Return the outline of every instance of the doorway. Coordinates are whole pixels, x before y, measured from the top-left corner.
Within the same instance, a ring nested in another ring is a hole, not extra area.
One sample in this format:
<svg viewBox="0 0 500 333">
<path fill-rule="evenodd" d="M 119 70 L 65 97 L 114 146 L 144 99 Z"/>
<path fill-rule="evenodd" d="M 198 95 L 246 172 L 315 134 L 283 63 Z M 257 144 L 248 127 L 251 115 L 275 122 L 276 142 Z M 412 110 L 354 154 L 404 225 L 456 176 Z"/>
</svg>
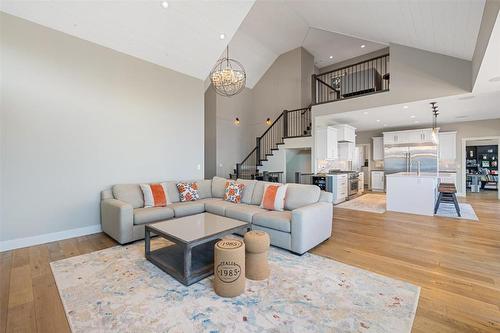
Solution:
<svg viewBox="0 0 500 333">
<path fill-rule="evenodd" d="M 299 172 L 302 174 L 307 173 L 305 174 L 311 173 L 311 148 L 299 148 L 295 149 L 285 149 L 286 173 L 286 183 L 295 183 L 296 181 L 295 177 L 297 172 Z"/>
<path fill-rule="evenodd" d="M 498 175 L 499 168 L 498 163 L 498 157 L 500 138 L 496 137 L 492 138 L 468 138 L 462 140 L 462 162 L 464 167 L 462 169 L 462 191 L 465 196 L 481 199 L 489 199 L 500 198 Z"/>
</svg>

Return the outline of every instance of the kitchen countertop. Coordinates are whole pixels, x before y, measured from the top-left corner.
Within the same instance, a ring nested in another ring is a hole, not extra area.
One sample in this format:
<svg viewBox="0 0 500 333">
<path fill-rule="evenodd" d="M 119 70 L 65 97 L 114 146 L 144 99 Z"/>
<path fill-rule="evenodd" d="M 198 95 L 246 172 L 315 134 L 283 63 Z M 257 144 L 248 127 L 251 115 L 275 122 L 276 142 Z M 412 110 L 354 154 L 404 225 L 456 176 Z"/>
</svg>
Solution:
<svg viewBox="0 0 500 333">
<path fill-rule="evenodd" d="M 389 174 L 385 176 L 390 177 L 411 177 L 416 178 L 414 177 L 421 178 L 438 178 L 440 174 L 428 172 L 421 172 L 418 176 L 416 172 L 398 172 L 400 173 Z"/>
</svg>

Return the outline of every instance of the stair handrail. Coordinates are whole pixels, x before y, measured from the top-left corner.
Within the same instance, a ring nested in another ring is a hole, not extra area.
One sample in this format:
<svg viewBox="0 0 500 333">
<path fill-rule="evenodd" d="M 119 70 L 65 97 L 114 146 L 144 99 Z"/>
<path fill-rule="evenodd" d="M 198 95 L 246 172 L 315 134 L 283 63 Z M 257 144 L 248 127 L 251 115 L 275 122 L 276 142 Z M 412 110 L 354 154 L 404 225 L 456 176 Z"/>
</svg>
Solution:
<svg viewBox="0 0 500 333">
<path fill-rule="evenodd" d="M 265 136 L 279 121 L 282 117 L 284 119 L 283 130 L 283 134 L 281 140 L 287 137 L 287 124 L 286 114 L 290 112 L 298 111 L 303 110 L 302 115 L 304 115 L 307 111 L 311 109 L 311 104 L 308 107 L 291 110 L 284 110 L 273 122 L 266 130 L 262 135 L 256 138 L 256 145 L 250 152 L 243 160 L 242 162 L 236 164 L 236 178 L 239 178 L 240 174 L 240 166 L 245 164 L 246 161 L 252 157 L 252 154 L 256 153 L 255 160 L 255 168 L 257 168 L 262 160 L 260 157 L 260 142 Z M 277 143 L 272 144 L 276 145 Z"/>
</svg>

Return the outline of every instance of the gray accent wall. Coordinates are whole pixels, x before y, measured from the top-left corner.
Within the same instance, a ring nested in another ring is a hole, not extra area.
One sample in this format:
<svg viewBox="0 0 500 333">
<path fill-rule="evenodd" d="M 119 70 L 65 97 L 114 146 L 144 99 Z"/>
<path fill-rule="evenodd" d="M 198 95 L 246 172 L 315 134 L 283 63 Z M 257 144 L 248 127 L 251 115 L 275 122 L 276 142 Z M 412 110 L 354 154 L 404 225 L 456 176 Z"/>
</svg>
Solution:
<svg viewBox="0 0 500 333">
<path fill-rule="evenodd" d="M 1 159 L 1 241 L 9 240 L 86 227 L 100 224 L 100 191 L 118 183 L 132 183 L 176 179 L 202 178 L 204 158 L 204 88 L 201 80 L 182 74 L 0 12 L 1 42 L 1 69 L 2 73 L 0 129 Z"/>
</svg>

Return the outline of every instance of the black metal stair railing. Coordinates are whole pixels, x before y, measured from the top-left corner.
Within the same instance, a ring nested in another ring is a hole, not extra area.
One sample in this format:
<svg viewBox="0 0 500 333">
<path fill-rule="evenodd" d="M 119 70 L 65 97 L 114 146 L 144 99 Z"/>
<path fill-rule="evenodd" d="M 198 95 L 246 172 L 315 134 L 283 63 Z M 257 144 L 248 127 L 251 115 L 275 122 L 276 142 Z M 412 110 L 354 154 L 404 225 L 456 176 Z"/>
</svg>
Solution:
<svg viewBox="0 0 500 333">
<path fill-rule="evenodd" d="M 312 92 L 313 104 L 321 104 L 374 93 L 389 91 L 390 77 L 389 64 L 390 66 L 390 59 L 389 54 L 377 57 L 351 65 L 318 74 L 312 75 Z"/>
<path fill-rule="evenodd" d="M 284 110 L 279 116 L 261 136 L 256 138 L 256 146 L 246 157 L 242 162 L 236 165 L 235 174 L 236 178 L 249 179 L 254 179 L 259 175 L 258 167 L 261 166 L 263 161 L 267 161 L 268 157 L 273 155 L 273 151 L 278 150 L 280 145 L 284 143 L 284 139 L 289 138 L 303 137 L 311 135 L 311 107 L 294 110 Z"/>
</svg>

